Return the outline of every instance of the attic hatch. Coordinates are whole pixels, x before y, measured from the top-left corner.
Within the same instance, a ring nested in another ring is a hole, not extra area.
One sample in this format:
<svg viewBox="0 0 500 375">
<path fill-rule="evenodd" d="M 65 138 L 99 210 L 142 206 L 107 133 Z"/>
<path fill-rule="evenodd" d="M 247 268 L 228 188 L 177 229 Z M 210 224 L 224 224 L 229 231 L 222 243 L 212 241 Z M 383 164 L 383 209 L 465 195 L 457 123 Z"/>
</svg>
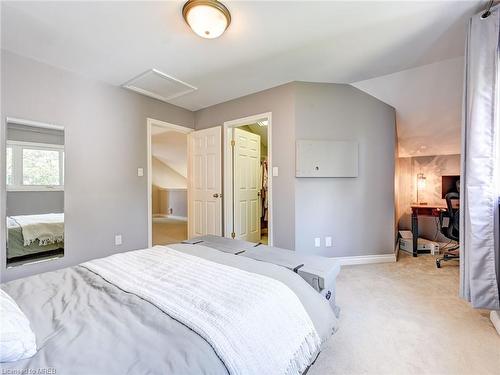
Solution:
<svg viewBox="0 0 500 375">
<path fill-rule="evenodd" d="M 141 94 L 166 102 L 173 99 L 187 94 L 196 91 L 197 88 L 182 81 L 168 75 L 156 69 L 151 69 L 135 77 L 122 85 L 123 87 Z"/>
</svg>

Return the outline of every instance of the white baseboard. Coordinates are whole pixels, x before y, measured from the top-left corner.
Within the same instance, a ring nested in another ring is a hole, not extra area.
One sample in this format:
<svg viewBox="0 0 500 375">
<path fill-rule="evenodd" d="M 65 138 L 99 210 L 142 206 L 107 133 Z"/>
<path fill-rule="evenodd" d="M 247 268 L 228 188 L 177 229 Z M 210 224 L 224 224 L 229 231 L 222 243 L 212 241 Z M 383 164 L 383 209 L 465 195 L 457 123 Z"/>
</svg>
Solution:
<svg viewBox="0 0 500 375">
<path fill-rule="evenodd" d="M 153 214 L 153 219 L 172 219 L 182 221 L 188 221 L 188 219 L 187 217 L 171 215 L 155 214 L 154 216 Z"/>
<path fill-rule="evenodd" d="M 338 257 L 334 257 L 334 259 L 338 260 L 341 265 L 357 265 L 366 264 L 383 263 L 387 263 L 396 262 L 396 254 L 392 254 L 370 255 L 358 256 Z"/>
<path fill-rule="evenodd" d="M 167 218 L 183 221 L 188 221 L 188 218 L 186 217 L 171 215 L 167 215 Z"/>
</svg>

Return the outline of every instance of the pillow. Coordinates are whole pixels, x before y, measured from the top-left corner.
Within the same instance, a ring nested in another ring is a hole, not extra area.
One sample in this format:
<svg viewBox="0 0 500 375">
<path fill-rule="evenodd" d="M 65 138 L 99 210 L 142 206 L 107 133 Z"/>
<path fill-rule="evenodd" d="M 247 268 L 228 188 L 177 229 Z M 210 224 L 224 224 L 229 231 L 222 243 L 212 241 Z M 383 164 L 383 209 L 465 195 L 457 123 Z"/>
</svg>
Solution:
<svg viewBox="0 0 500 375">
<path fill-rule="evenodd" d="M 30 327 L 29 321 L 13 299 L 7 293 L 0 289 L 0 314 L 1 318 L 0 329 L 0 362 L 11 362 L 32 357 L 36 352 L 36 343 L 35 336 Z"/>
</svg>

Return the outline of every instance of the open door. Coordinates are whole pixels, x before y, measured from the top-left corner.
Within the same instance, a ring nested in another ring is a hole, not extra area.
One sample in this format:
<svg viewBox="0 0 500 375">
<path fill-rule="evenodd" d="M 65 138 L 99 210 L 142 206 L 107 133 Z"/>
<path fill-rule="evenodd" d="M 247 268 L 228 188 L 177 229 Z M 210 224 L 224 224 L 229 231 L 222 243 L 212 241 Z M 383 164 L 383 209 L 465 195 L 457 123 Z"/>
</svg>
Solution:
<svg viewBox="0 0 500 375">
<path fill-rule="evenodd" d="M 191 238 L 208 234 L 222 236 L 222 172 L 221 155 L 222 151 L 221 140 L 221 126 L 192 132 L 188 136 L 188 237 Z"/>
<path fill-rule="evenodd" d="M 260 136 L 238 128 L 233 128 L 233 195 L 234 209 L 233 213 L 234 221 L 233 225 L 235 238 L 252 242 L 259 242 L 261 239 L 260 206 L 260 163 L 261 143 Z"/>
</svg>

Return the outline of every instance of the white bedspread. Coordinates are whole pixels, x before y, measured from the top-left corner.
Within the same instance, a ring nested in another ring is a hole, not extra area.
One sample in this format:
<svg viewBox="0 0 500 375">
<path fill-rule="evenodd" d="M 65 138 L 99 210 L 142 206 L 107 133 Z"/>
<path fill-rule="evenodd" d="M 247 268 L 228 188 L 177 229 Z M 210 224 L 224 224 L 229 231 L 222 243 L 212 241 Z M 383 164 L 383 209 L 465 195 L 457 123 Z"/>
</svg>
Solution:
<svg viewBox="0 0 500 375">
<path fill-rule="evenodd" d="M 286 285 L 273 279 L 183 253 L 164 246 L 157 246 L 153 248 L 123 253 L 81 264 L 123 290 L 137 295 L 155 305 L 167 314 L 189 327 L 209 342 L 224 363 L 230 374 L 274 375 L 287 374 L 301 374 L 314 359 L 319 350 L 320 340 L 311 320 L 298 298 Z"/>
<path fill-rule="evenodd" d="M 48 213 L 50 214 L 11 216 L 21 227 L 24 241 L 24 246 L 28 246 L 38 239 L 40 247 L 41 246 L 64 241 L 64 213 Z"/>
</svg>

